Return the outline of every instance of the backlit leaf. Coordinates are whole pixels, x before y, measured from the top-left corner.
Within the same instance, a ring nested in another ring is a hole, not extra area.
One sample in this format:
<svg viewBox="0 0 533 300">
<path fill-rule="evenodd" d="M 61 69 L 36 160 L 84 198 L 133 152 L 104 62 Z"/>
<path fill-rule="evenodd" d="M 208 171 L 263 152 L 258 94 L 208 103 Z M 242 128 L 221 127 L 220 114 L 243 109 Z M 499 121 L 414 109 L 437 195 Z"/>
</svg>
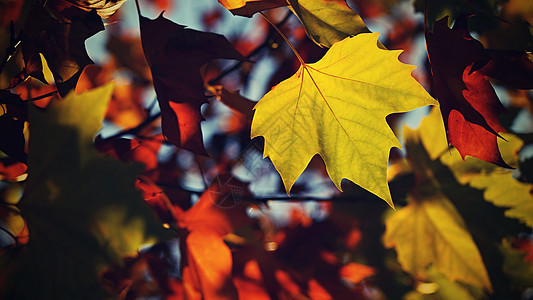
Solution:
<svg viewBox="0 0 533 300">
<path fill-rule="evenodd" d="M 245 60 L 243 56 L 233 48 L 227 39 L 221 35 L 189 29 L 163 17 L 163 12 L 159 17 L 153 20 L 140 16 L 141 37 L 143 49 L 151 70 L 155 89 L 161 110 L 163 135 L 172 143 L 177 146 L 202 155 L 207 155 L 203 143 L 200 123 L 203 119 L 200 110 L 202 104 L 207 103 L 207 99 L 204 93 L 204 83 L 199 70 L 202 66 L 212 60 L 224 58 Z"/>
<path fill-rule="evenodd" d="M 287 5 L 287 0 L 218 0 L 223 6 L 235 15 L 250 17 L 257 12 L 264 10 L 270 9 Z"/>
<path fill-rule="evenodd" d="M 451 202 L 444 196 L 439 193 L 422 199 L 411 198 L 407 206 L 397 211 L 386 220 L 386 229 L 384 237 L 384 246 L 389 247 L 395 247 L 398 256 L 398 260 L 404 270 L 415 276 L 425 276 L 425 269 L 432 263 L 438 271 L 445 275 L 451 280 L 456 280 L 492 290 L 491 285 L 479 251 L 461 217 Z"/>
<path fill-rule="evenodd" d="M 31 10 L 22 34 L 22 48 L 26 69 L 34 71 L 30 74 L 44 82 L 44 76 L 41 71 L 42 65 L 39 53 L 44 55 L 53 74 L 59 92 L 63 97 L 71 90 L 75 88 L 78 79 L 84 67 L 93 63 L 87 53 L 85 46 L 85 40 L 104 29 L 102 21 L 95 11 L 85 11 L 76 7 L 61 6 L 58 4 L 57 10 L 45 8 L 36 2 Z"/>
<path fill-rule="evenodd" d="M 347 5 L 345 0 L 289 0 L 293 11 L 295 12 L 305 27 L 308 35 L 315 43 L 327 48 L 331 47 L 334 43 L 342 40 L 347 37 L 356 35 L 365 32 L 370 32 L 360 16 Z"/>
<path fill-rule="evenodd" d="M 490 174 L 484 174 L 473 178 L 470 184 L 472 187 L 484 190 L 484 199 L 500 207 L 509 207 L 509 209 L 505 211 L 505 216 L 519 219 L 527 225 L 533 228 L 533 196 L 531 193 L 533 189 L 533 185 L 520 182 L 513 178 L 510 171 L 502 170 L 498 172 L 493 172 Z"/>
<path fill-rule="evenodd" d="M 416 81 L 410 74 L 414 67 L 400 63 L 397 58 L 401 51 L 390 51 L 379 49 L 377 43 L 378 33 L 368 33 L 355 36 L 334 44 L 319 62 L 312 64 L 303 64 L 294 76 L 279 84 L 263 97 L 255 107 L 255 113 L 252 123 L 252 137 L 265 136 L 265 145 L 264 156 L 269 156 L 282 178 L 288 194 L 294 183 L 315 154 L 319 154 L 325 162 L 328 174 L 340 190 L 342 178 L 348 179 L 380 197 L 392 206 L 392 201 L 387 183 L 386 172 L 390 148 L 401 146 L 384 118 L 391 113 L 408 111 L 422 106 L 436 103 Z"/>
</svg>

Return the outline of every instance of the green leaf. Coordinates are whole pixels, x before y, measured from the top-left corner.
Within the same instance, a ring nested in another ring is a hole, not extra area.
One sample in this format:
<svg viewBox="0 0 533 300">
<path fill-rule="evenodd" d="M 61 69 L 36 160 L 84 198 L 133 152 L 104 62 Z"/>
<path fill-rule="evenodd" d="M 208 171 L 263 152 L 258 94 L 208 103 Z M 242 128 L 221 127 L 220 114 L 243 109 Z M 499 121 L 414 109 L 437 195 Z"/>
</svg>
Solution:
<svg viewBox="0 0 533 300">
<path fill-rule="evenodd" d="M 296 14 L 303 24 L 309 37 L 320 46 L 330 48 L 333 44 L 350 36 L 354 36 L 360 33 L 370 33 L 361 17 L 348 6 L 344 0 L 289 0 L 292 10 Z"/>
<path fill-rule="evenodd" d="M 511 171 L 498 170 L 489 174 L 484 174 L 476 177 L 471 180 L 470 185 L 475 188 L 484 190 L 484 199 L 500 207 L 508 207 L 509 209 L 505 211 L 505 217 L 514 218 L 518 219 L 533 229 L 533 196 L 531 193 L 533 185 L 520 182 L 512 177 Z"/>
<path fill-rule="evenodd" d="M 142 244 L 154 242 L 169 235 L 157 221 L 151 209 L 145 204 L 140 192 L 134 189 L 135 178 L 142 170 L 142 166 L 131 164 L 127 165 L 111 158 L 101 156 L 93 147 L 93 137 L 99 129 L 113 89 L 112 84 L 78 95 L 71 93 L 62 102 L 53 102 L 46 111 L 30 110 L 30 127 L 28 179 L 20 204 L 22 213 L 27 221 L 30 233 L 30 240 L 24 252 L 15 252 L 11 258 L 8 269 L 16 270 L 8 276 L 18 288 L 9 290 L 7 297 L 28 298 L 73 299 L 82 297 L 96 299 L 105 297 L 106 293 L 99 283 L 99 274 L 106 265 L 120 263 L 124 255 L 135 255 Z"/>
</svg>

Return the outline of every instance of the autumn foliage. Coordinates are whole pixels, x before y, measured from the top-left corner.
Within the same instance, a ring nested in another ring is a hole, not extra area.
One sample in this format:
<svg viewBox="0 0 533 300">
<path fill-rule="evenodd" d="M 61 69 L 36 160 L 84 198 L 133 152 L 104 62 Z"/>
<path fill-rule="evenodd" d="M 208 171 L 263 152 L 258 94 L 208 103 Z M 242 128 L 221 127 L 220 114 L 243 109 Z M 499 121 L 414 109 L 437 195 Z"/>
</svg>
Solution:
<svg viewBox="0 0 533 300">
<path fill-rule="evenodd" d="M 533 12 L 529 1 L 448 0 L 444 1 L 240 0 L 164 1 L 6 0 L 0 3 L 0 45 L 5 52 L 0 69 L 0 299 L 455 299 L 528 299 L 533 287 L 533 108 Z"/>
</svg>

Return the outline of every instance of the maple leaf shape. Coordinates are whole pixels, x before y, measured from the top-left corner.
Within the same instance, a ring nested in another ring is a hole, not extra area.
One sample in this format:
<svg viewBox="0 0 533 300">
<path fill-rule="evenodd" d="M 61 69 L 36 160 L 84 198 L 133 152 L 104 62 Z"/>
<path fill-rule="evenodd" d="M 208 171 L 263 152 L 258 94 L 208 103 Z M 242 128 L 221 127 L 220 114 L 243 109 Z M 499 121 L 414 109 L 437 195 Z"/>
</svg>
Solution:
<svg viewBox="0 0 533 300">
<path fill-rule="evenodd" d="M 492 290 L 491 284 L 481 256 L 462 218 L 453 205 L 447 198 L 438 193 L 423 199 L 416 199 L 411 197 L 410 202 L 407 206 L 397 211 L 385 222 L 386 228 L 384 239 L 385 248 L 395 247 L 398 254 L 398 260 L 404 270 L 416 276 L 424 275 L 426 267 L 433 263 L 437 269 L 451 280 L 457 280 Z"/>
<path fill-rule="evenodd" d="M 76 7 L 62 7 L 63 11 L 47 10 L 36 2 L 30 12 L 22 34 L 22 51 L 27 70 L 34 70 L 29 74 L 45 83 L 39 52 L 43 54 L 53 74 L 60 95 L 64 96 L 75 87 L 78 79 L 84 67 L 93 63 L 89 57 L 85 48 L 85 40 L 104 29 L 101 18 L 93 11 L 88 12 Z"/>
<path fill-rule="evenodd" d="M 188 29 L 163 17 L 163 12 L 158 18 L 151 20 L 140 15 L 141 40 L 144 52 L 152 73 L 154 86 L 161 110 L 163 135 L 172 143 L 177 146 L 202 155 L 207 155 L 203 144 L 200 123 L 203 119 L 200 113 L 201 104 L 207 103 L 207 99 L 204 93 L 204 83 L 199 68 L 211 60 L 224 58 L 229 59 L 246 60 L 243 56 L 235 50 L 224 36 L 216 34 Z"/>
<path fill-rule="evenodd" d="M 10 289 L 4 292 L 17 294 L 4 297 L 9 299 L 36 298 L 73 299 L 80 296 L 81 290 L 89 298 L 103 299 L 108 293 L 99 286 L 99 273 L 105 265 L 122 262 L 122 256 L 136 254 L 142 244 L 169 237 L 169 232 L 165 231 L 134 186 L 135 177 L 142 171 L 142 166 L 131 164 L 127 165 L 114 159 L 101 156 L 93 147 L 93 137 L 100 126 L 113 90 L 112 84 L 77 95 L 72 92 L 60 102 L 52 102 L 45 112 L 30 108 L 30 133 L 28 163 L 28 178 L 19 207 L 28 224 L 30 239 L 27 248 L 13 256 L 1 256 L 2 260 L 7 259 L 11 267 L 5 270 L 13 270 L 9 275 L 11 286 L 19 286 L 21 289 Z M 7 276 L 2 269 L 2 276 Z"/>
<path fill-rule="evenodd" d="M 318 153 L 325 161 L 327 172 L 339 190 L 342 178 L 346 178 L 375 194 L 392 206 L 392 201 L 387 183 L 386 172 L 390 148 L 401 146 L 385 120 L 388 114 L 407 111 L 426 105 L 437 104 L 410 74 L 415 67 L 399 63 L 398 56 L 402 51 L 391 51 L 379 49 L 376 44 L 379 33 L 363 33 L 334 44 L 319 62 L 312 64 L 303 64 L 295 75 L 279 84 L 264 96 L 255 107 L 255 114 L 252 122 L 251 137 L 265 136 L 264 157 L 268 156 L 280 174 L 288 194 L 297 178 L 302 173 L 313 156 Z"/>
<path fill-rule="evenodd" d="M 497 138 L 501 132 L 506 132 L 497 117 L 505 111 L 488 79 L 488 75 L 518 88 L 533 88 L 533 64 L 524 53 L 508 51 L 486 51 L 480 42 L 472 38 L 468 31 L 466 15 L 462 15 L 456 21 L 452 30 L 447 27 L 448 17 L 435 22 L 434 32 L 426 32 L 428 55 L 431 64 L 432 82 L 432 91 L 440 103 L 445 126 L 449 142 L 458 149 L 463 159 L 467 154 L 503 167 L 508 167 L 502 159 L 497 146 Z"/>
<path fill-rule="evenodd" d="M 265 10 L 288 5 L 287 0 L 218 0 L 218 2 L 235 15 L 250 17 L 257 12 Z"/>
<path fill-rule="evenodd" d="M 347 37 L 356 35 L 363 32 L 370 32 L 360 16 L 349 7 L 344 0 L 289 0 L 292 9 L 299 18 L 304 26 L 309 37 L 320 46 L 329 48 L 336 42 L 340 41 Z"/>
</svg>

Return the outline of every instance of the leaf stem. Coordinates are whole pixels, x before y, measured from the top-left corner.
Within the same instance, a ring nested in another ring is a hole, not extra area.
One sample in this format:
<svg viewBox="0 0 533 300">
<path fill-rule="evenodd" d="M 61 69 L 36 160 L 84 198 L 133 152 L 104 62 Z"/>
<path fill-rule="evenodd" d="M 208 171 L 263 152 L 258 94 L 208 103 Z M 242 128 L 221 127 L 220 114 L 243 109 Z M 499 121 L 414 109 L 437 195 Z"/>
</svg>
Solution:
<svg viewBox="0 0 533 300">
<path fill-rule="evenodd" d="M 142 129 L 150 124 L 161 116 L 161 112 L 157 113 L 152 116 L 147 117 L 145 120 L 135 127 L 125 130 L 123 130 L 108 137 L 104 138 L 104 140 L 108 140 L 120 137 L 121 136 L 128 134 L 132 134 L 137 135 L 138 132 Z"/>
<path fill-rule="evenodd" d="M 206 180 L 205 176 L 200 159 L 198 155 L 196 154 L 194 154 L 195 160 L 199 171 L 202 179 L 203 187 L 204 185 L 204 190 L 207 190 L 208 188 L 208 184 Z"/>
<path fill-rule="evenodd" d="M 282 32 L 263 12 L 259 12 L 264 19 L 274 28 L 287 43 L 299 61 L 302 65 L 303 66 L 307 65 L 305 63 L 295 48 L 285 35 Z"/>
</svg>

